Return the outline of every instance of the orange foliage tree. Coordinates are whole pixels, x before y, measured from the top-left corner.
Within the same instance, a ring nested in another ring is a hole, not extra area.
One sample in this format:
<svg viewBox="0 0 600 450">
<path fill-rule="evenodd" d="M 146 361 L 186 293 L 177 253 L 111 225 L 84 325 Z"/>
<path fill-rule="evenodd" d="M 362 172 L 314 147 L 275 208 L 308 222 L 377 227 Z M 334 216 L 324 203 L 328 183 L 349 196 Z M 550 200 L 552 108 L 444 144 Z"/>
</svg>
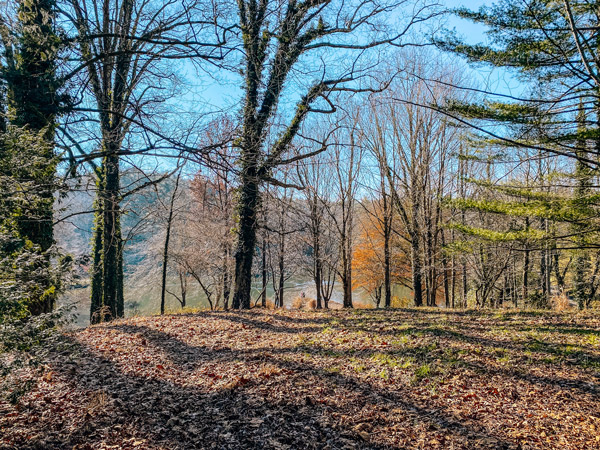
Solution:
<svg viewBox="0 0 600 450">
<path fill-rule="evenodd" d="M 368 212 L 362 223 L 361 231 L 353 254 L 352 267 L 353 277 L 352 286 L 353 290 L 362 289 L 368 293 L 379 308 L 385 281 L 384 264 L 384 240 L 383 221 L 378 218 L 379 208 L 375 207 L 375 211 Z M 406 250 L 402 244 L 401 238 L 396 234 L 391 243 L 392 250 L 391 255 L 391 284 L 410 285 L 410 265 L 406 255 Z"/>
</svg>

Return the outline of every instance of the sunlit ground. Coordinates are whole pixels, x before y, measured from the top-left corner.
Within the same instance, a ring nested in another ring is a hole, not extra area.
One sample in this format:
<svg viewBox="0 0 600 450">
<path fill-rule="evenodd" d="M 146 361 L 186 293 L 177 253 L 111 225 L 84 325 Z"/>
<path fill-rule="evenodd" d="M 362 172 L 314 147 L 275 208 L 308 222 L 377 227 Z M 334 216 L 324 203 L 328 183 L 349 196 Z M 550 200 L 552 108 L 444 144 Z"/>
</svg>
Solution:
<svg viewBox="0 0 600 450">
<path fill-rule="evenodd" d="M 257 448 L 278 449 L 307 448 L 542 449 L 600 449 L 600 313 L 509 312 L 451 312 L 430 309 L 389 311 L 371 310 L 315 312 L 283 311 L 219 312 L 129 319 L 78 331 L 66 336 L 74 345 L 70 350 L 51 355 L 36 387 L 15 406 L 0 403 L 0 448 L 162 448 Z"/>
</svg>

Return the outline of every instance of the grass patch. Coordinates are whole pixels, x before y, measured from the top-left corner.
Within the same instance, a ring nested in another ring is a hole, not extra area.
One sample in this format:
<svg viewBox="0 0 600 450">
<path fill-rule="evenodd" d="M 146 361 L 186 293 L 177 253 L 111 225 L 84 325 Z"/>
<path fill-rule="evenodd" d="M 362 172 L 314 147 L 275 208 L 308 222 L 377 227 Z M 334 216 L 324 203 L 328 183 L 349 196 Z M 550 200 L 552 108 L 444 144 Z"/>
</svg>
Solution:
<svg viewBox="0 0 600 450">
<path fill-rule="evenodd" d="M 424 364 L 420 366 L 414 371 L 413 379 L 413 383 L 418 383 L 427 378 L 431 377 L 433 372 L 432 368 L 427 364 Z"/>
</svg>

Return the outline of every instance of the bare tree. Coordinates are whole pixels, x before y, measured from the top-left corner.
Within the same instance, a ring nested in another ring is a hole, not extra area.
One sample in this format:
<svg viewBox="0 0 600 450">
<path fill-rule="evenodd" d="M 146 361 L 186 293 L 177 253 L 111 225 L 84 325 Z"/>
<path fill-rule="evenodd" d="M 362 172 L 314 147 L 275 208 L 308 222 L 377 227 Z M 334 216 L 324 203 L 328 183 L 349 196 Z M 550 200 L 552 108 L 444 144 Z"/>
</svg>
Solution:
<svg viewBox="0 0 600 450">
<path fill-rule="evenodd" d="M 328 175 L 332 172 L 331 161 L 320 157 L 314 157 L 301 161 L 297 166 L 298 177 L 304 188 L 300 193 L 305 204 L 303 217 L 305 222 L 305 228 L 306 232 L 301 235 L 305 238 L 305 244 L 308 250 L 306 254 L 309 262 L 305 265 L 307 273 L 314 280 L 316 295 L 316 309 L 328 308 L 335 284 L 339 255 L 334 222 L 328 211 L 328 206 L 332 201 L 331 197 L 332 181 Z"/>
<path fill-rule="evenodd" d="M 175 211 L 175 202 L 178 194 L 180 181 L 181 180 L 181 169 L 177 174 L 174 187 L 170 197 L 166 227 L 162 266 L 162 274 L 161 297 L 160 310 L 161 316 L 165 311 L 165 301 L 167 286 L 167 275 L 169 256 L 169 244 L 171 236 L 171 232 Z M 185 306 L 185 297 L 186 287 L 184 284 L 183 279 L 180 272 L 181 294 L 181 298 L 184 300 L 180 300 L 182 307 Z"/>
<path fill-rule="evenodd" d="M 270 190 L 268 197 L 263 197 L 266 220 L 262 225 L 268 236 L 268 243 L 265 247 L 265 251 L 271 273 L 270 277 L 273 285 L 275 307 L 284 308 L 284 299 L 285 283 L 299 272 L 299 255 L 303 250 L 299 243 L 299 237 L 304 230 L 304 221 L 299 218 L 302 213 L 295 198 L 296 189 L 289 189 L 278 188 Z M 287 181 L 289 174 L 281 176 Z"/>
<path fill-rule="evenodd" d="M 358 112 L 354 109 L 346 118 L 345 126 L 335 132 L 336 144 L 333 150 L 333 163 L 331 167 L 331 175 L 334 181 L 334 191 L 332 202 L 327 203 L 327 210 L 335 226 L 339 242 L 339 253 L 340 257 L 337 272 L 342 284 L 343 294 L 343 307 L 348 308 L 353 308 L 352 293 L 352 265 L 354 238 L 356 203 L 361 165 L 363 157 L 363 151 L 361 131 L 357 128 Z"/>
<path fill-rule="evenodd" d="M 443 67 L 429 60 L 425 52 L 407 52 L 399 56 L 398 64 L 404 71 L 395 80 L 386 96 L 373 96 L 371 100 L 371 110 L 374 120 L 365 126 L 366 142 L 380 164 L 384 163 L 393 202 L 411 249 L 412 283 L 415 306 L 421 306 L 425 302 L 431 306 L 435 306 L 439 279 L 439 267 L 446 271 L 441 243 L 443 237 L 441 201 L 447 191 L 451 155 L 457 152 L 460 141 L 460 130 L 452 125 L 444 115 L 429 109 L 417 107 L 414 103 L 444 101 L 458 93 L 450 87 L 437 85 L 429 86 L 426 81 L 428 72 L 451 79 L 460 76 L 452 66 Z M 421 78 L 414 77 L 415 72 L 421 74 Z"/>
<path fill-rule="evenodd" d="M 243 46 L 242 54 L 245 86 L 243 114 L 238 145 L 240 167 L 239 182 L 240 186 L 238 240 L 235 256 L 236 262 L 233 307 L 250 308 L 252 260 L 256 245 L 257 214 L 260 201 L 260 188 L 263 183 L 282 184 L 271 176 L 274 169 L 309 156 L 305 154 L 288 157 L 287 153 L 303 122 L 310 113 L 325 113 L 335 111 L 333 93 L 341 91 L 358 91 L 370 89 L 368 78 L 374 61 L 368 57 L 387 45 L 406 45 L 405 39 L 413 26 L 429 18 L 437 12 L 428 5 L 411 3 L 405 0 L 384 4 L 369 0 L 357 2 L 332 2 L 325 0 L 306 2 L 291 1 L 284 5 L 268 0 L 242 0 L 237 3 Z M 273 127 L 278 105 L 287 94 L 285 88 L 294 76 L 306 79 L 304 67 L 306 63 L 311 64 L 309 79 L 318 74 L 318 81 L 307 84 L 295 83 L 294 87 L 301 90 L 300 99 L 289 115 L 290 119 L 279 127 Z M 399 26 L 385 23 L 385 17 L 402 7 L 413 7 L 406 22 Z M 331 60 L 326 53 L 332 49 L 345 53 L 348 58 Z"/>
<path fill-rule="evenodd" d="M 78 91 L 82 97 L 75 111 L 80 114 L 61 128 L 61 135 L 72 164 L 100 159 L 100 165 L 93 164 L 98 178 L 96 206 L 97 212 L 93 251 L 91 320 L 97 321 L 99 308 L 108 307 L 110 317 L 121 317 L 123 313 L 123 239 L 121 229 L 121 204 L 124 194 L 121 188 L 121 155 L 142 154 L 158 148 L 173 147 L 174 139 L 162 133 L 158 121 L 157 108 L 173 95 L 175 73 L 163 61 L 192 55 L 206 59 L 219 58 L 209 50 L 203 53 L 198 49 L 206 47 L 196 40 L 202 20 L 190 20 L 191 13 L 196 7 L 195 2 L 187 7 L 171 2 L 159 3 L 140 0 L 122 0 L 82 1 L 68 1 L 61 12 L 67 26 L 78 57 L 66 79 L 79 84 Z M 91 149 L 74 137 L 74 130 L 79 135 L 85 122 L 92 125 L 91 133 L 95 138 L 89 142 Z M 210 49 L 219 47 L 217 42 Z"/>
</svg>

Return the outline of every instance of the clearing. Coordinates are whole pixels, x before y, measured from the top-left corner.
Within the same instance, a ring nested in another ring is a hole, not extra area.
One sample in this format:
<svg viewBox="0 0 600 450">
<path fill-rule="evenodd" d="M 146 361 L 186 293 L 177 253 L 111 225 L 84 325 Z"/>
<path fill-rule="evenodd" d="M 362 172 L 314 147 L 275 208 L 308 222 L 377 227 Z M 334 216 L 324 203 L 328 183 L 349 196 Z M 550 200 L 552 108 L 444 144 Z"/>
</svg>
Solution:
<svg viewBox="0 0 600 450">
<path fill-rule="evenodd" d="M 5 449 L 162 449 L 225 448 L 298 449 L 406 448 L 441 449 L 600 449 L 600 314 L 591 313 L 445 311 L 429 309 L 389 311 L 373 310 L 315 312 L 293 311 L 206 312 L 158 317 L 138 317 L 83 329 L 65 335 L 72 345 L 50 355 L 42 373 L 25 373 L 38 383 L 16 406 L 0 402 L 0 448 Z"/>
</svg>

